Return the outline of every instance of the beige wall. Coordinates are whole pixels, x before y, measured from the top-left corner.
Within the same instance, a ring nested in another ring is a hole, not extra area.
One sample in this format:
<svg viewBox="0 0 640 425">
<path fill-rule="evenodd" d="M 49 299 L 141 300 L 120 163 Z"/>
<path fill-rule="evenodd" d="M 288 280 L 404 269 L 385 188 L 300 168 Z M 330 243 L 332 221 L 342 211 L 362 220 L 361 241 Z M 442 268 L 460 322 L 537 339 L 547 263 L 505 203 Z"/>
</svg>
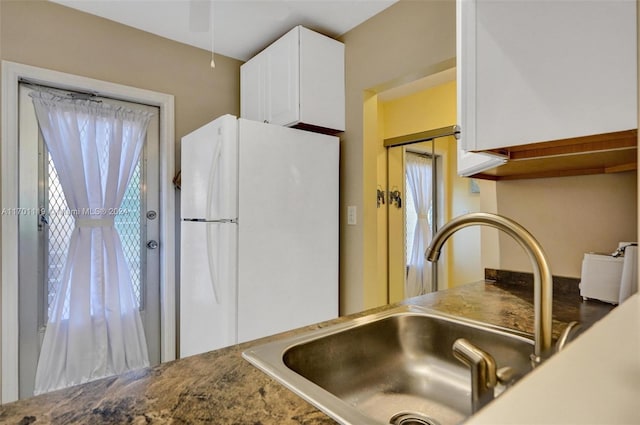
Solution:
<svg viewBox="0 0 640 425">
<path fill-rule="evenodd" d="M 11 61 L 174 95 L 175 99 L 175 131 L 177 145 L 182 136 L 214 118 L 225 113 L 239 114 L 239 73 L 240 61 L 216 55 L 216 69 L 210 69 L 210 52 L 172 41 L 104 19 L 42 0 L 28 1 L 0 0 L 0 59 Z M 180 158 L 178 149 L 176 159 Z"/>
<path fill-rule="evenodd" d="M 346 131 L 341 138 L 341 206 L 340 301 L 342 314 L 363 310 L 380 302 L 379 297 L 387 291 L 375 286 L 380 284 L 377 275 L 377 213 L 376 202 L 378 139 L 368 137 L 363 132 L 363 102 L 378 86 L 400 79 L 416 79 L 428 75 L 432 66 L 455 57 L 455 0 L 412 1 L 402 0 L 344 35 L 341 39 L 345 42 L 346 78 Z M 357 225 L 346 225 L 346 210 L 349 205 L 358 207 Z M 373 285 L 372 293 L 380 294 L 365 301 L 366 285 Z"/>
<path fill-rule="evenodd" d="M 584 252 L 613 252 L 620 241 L 637 241 L 637 172 L 624 173 L 497 182 L 497 205 L 498 213 L 514 219 L 530 231 L 538 240 L 547 254 L 553 275 L 579 277 L 581 273 L 581 263 Z M 509 270 L 530 271 L 531 265 L 525 253 L 508 235 L 500 234 L 500 268 Z"/>
</svg>

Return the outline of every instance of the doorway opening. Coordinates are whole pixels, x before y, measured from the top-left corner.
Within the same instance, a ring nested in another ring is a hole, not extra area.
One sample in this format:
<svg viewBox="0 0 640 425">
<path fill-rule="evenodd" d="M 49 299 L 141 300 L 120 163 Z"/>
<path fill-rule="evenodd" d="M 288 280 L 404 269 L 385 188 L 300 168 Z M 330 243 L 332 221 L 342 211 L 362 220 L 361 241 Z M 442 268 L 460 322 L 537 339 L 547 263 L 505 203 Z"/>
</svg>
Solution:
<svg viewBox="0 0 640 425">
<path fill-rule="evenodd" d="M 453 128 L 457 121 L 457 93 L 455 67 L 450 68 L 448 63 L 443 63 L 441 69 L 414 83 L 387 84 L 368 98 L 365 109 L 365 128 L 371 128 L 370 138 L 377 155 L 376 185 L 379 191 L 392 194 L 397 190 L 402 196 L 403 204 L 400 209 L 392 202 L 378 208 L 376 240 L 378 252 L 376 294 L 386 287 L 387 303 L 399 302 L 411 294 L 405 291 L 410 252 L 404 239 L 399 237 L 407 232 L 405 211 L 408 207 L 406 188 L 406 149 L 433 154 L 439 158 L 438 172 L 442 175 L 437 184 L 440 192 L 433 232 L 454 217 L 468 212 L 480 210 L 480 194 L 470 189 L 470 180 L 457 175 L 457 141 L 450 131 L 435 131 Z M 445 245 L 436 270 L 437 276 L 431 289 L 437 290 L 483 279 L 480 251 L 480 230 L 472 228 L 459 233 Z M 395 141 L 393 145 L 387 142 L 391 140 Z"/>
</svg>

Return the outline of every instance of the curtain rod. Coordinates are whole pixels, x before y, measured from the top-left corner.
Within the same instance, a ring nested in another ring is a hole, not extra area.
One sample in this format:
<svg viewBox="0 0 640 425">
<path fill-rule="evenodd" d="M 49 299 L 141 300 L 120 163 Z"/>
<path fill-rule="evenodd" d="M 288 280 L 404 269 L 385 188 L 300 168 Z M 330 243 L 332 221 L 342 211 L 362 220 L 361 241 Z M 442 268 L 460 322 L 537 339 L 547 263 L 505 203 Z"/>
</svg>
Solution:
<svg viewBox="0 0 640 425">
<path fill-rule="evenodd" d="M 31 80 L 24 78 L 20 78 L 18 83 L 27 85 L 36 88 L 43 88 L 65 92 L 72 98 L 80 100 L 89 100 L 97 102 L 102 102 L 109 103 L 110 100 L 132 104 L 136 104 L 154 107 L 155 108 L 162 109 L 156 104 L 142 102 L 121 97 L 113 96 L 97 91 L 88 90 L 71 86 L 50 84 L 36 80 Z"/>
<path fill-rule="evenodd" d="M 409 149 L 406 150 L 407 153 L 419 156 L 425 157 L 431 159 L 438 157 L 439 157 L 439 155 L 426 152 Z"/>
<path fill-rule="evenodd" d="M 429 141 L 442 137 L 453 136 L 457 139 L 459 138 L 460 130 L 459 126 L 453 125 L 429 130 L 422 132 L 390 138 L 384 139 L 384 147 L 402 146 L 403 145 Z"/>
<path fill-rule="evenodd" d="M 97 99 L 98 95 L 97 93 L 87 92 L 64 88 L 56 87 L 50 85 L 33 82 L 23 78 L 19 79 L 19 83 L 23 84 L 35 90 L 42 90 L 47 91 L 52 94 L 63 97 L 67 97 L 74 100 L 82 100 L 95 102 L 102 103 L 102 100 Z"/>
</svg>

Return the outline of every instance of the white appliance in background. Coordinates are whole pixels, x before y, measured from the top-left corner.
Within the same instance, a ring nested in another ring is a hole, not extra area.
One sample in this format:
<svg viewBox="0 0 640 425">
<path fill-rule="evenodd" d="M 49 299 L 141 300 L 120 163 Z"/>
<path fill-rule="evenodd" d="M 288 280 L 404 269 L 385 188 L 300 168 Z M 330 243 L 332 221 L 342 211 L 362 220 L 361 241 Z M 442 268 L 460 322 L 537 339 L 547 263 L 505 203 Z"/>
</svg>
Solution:
<svg viewBox="0 0 640 425">
<path fill-rule="evenodd" d="M 622 303 L 627 298 L 635 292 L 634 282 L 637 286 L 637 242 L 620 242 L 616 251 L 611 254 L 586 253 L 583 260 L 581 273 L 580 294 L 585 299 L 595 299 L 614 304 Z"/>
<path fill-rule="evenodd" d="M 339 139 L 335 137 L 242 119 L 227 114 L 182 138 L 180 325 L 180 357 L 192 355 L 337 317 L 338 313 L 338 183 Z"/>
<path fill-rule="evenodd" d="M 583 259 L 581 272 L 580 291 L 581 296 L 585 299 L 595 299 L 610 303 L 618 303 L 622 271 L 624 261 L 624 257 L 614 257 L 607 254 L 585 253 Z"/>
</svg>

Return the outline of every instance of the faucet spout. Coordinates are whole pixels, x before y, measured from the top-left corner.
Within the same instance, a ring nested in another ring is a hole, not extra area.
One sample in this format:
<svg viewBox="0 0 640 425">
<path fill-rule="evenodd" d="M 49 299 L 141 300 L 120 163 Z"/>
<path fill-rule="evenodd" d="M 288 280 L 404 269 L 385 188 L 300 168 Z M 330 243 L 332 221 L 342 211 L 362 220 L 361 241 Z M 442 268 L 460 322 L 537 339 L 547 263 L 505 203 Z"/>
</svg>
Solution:
<svg viewBox="0 0 640 425">
<path fill-rule="evenodd" d="M 442 227 L 434 236 L 425 253 L 425 258 L 431 262 L 437 261 L 440 255 L 441 248 L 448 238 L 460 229 L 474 225 L 484 225 L 499 229 L 512 236 L 527 253 L 533 266 L 534 282 L 534 310 L 535 314 L 534 323 L 535 342 L 534 351 L 531 358 L 534 365 L 539 364 L 542 360 L 543 355 L 548 355 L 551 348 L 552 302 L 553 282 L 548 262 L 540 244 L 527 230 L 513 220 L 499 215 L 487 213 L 470 213 L 453 219 Z"/>
</svg>

